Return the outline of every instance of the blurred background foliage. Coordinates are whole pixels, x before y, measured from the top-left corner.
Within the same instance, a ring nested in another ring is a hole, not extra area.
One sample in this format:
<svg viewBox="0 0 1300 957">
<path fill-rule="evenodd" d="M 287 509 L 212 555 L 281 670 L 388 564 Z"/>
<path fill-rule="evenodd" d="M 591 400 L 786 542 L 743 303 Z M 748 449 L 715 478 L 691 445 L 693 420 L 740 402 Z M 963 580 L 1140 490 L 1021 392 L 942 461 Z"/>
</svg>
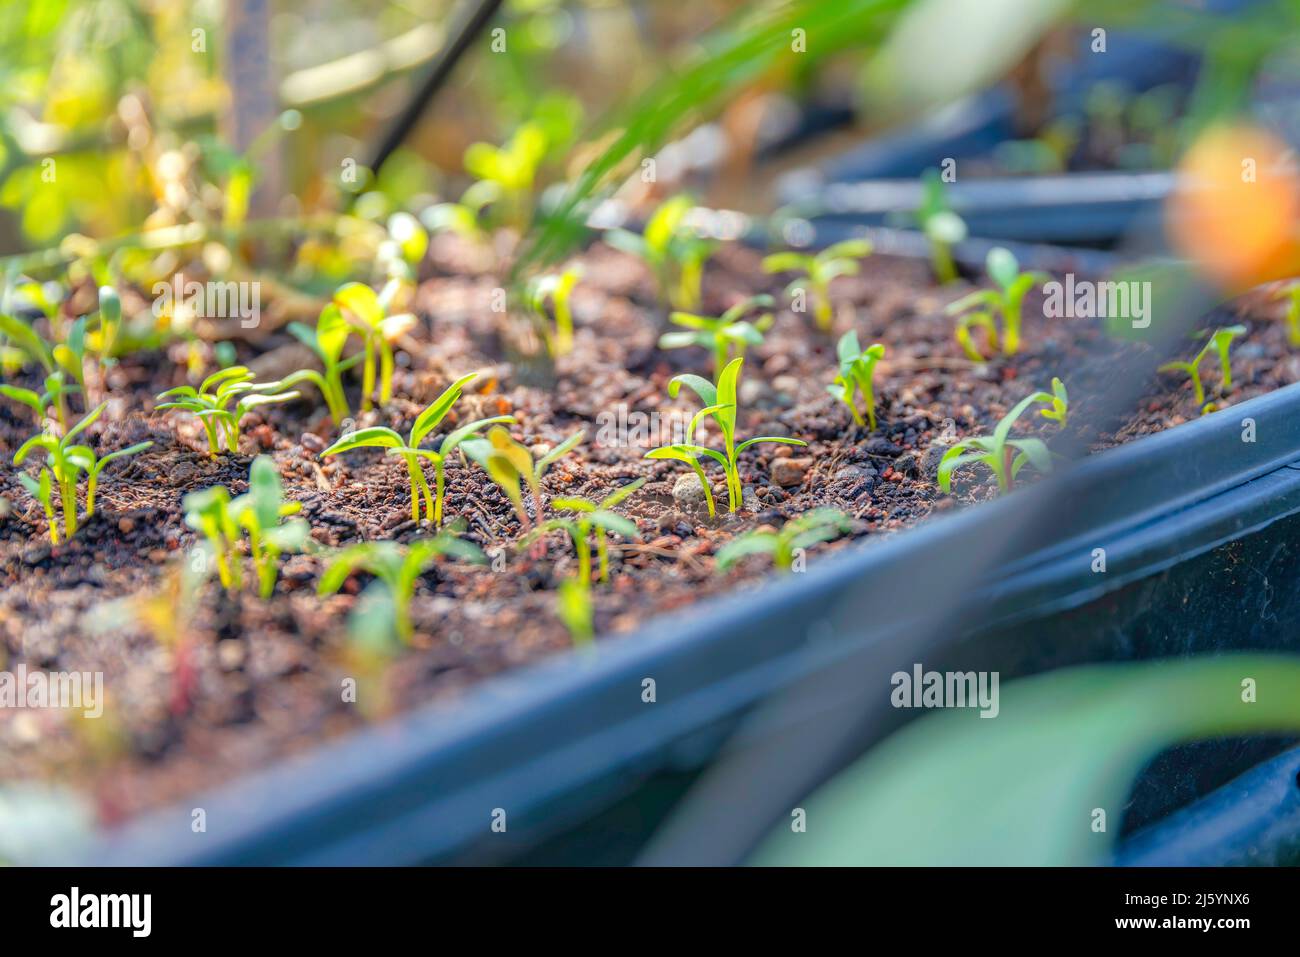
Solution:
<svg viewBox="0 0 1300 957">
<path fill-rule="evenodd" d="M 9 215 L 0 233 L 0 251 L 48 245 L 72 230 L 104 237 L 142 226 L 167 225 L 168 215 L 150 216 L 168 204 L 169 183 L 212 154 L 229 96 L 222 68 L 226 3 L 221 0 L 54 0 L 14 6 L 0 24 L 0 199 Z M 693 4 L 627 3 L 620 0 L 509 0 L 495 22 L 508 31 L 504 50 L 494 54 L 486 37 L 473 49 L 407 146 L 385 168 L 380 191 L 395 207 L 440 195 L 462 168 L 466 147 L 477 141 L 499 143 L 524 122 L 537 122 L 548 135 L 548 178 L 554 178 L 587 119 L 607 110 L 666 71 L 669 54 L 747 5 L 739 0 L 704 0 Z M 363 164 L 379 132 L 411 95 L 415 80 L 436 51 L 457 4 L 446 0 L 344 2 L 270 3 L 271 46 L 281 105 L 302 111 L 303 123 L 286 154 L 288 213 L 337 207 L 341 202 L 340 166 L 347 158 Z M 354 188 L 371 188 L 363 173 Z"/>
<path fill-rule="evenodd" d="M 519 259 L 553 261 L 572 239 L 572 221 L 591 210 L 587 200 L 617 189 L 638 209 L 686 187 L 704 203 L 758 213 L 772 208 L 772 184 L 782 172 L 843 150 L 870 132 L 920 115 L 1002 81 L 1012 85 L 1026 138 L 1007 142 L 1002 158 L 1025 173 L 1061 168 L 1080 133 L 1053 115 L 1044 79 L 1061 62 L 1075 57 L 1092 24 L 1102 21 L 1204 54 L 1204 65 L 1180 120 L 1166 90 L 1130 102 L 1124 91 L 1099 87 L 1089 102 L 1089 121 L 1128 127 L 1130 157 L 1167 166 L 1204 123 L 1243 111 L 1261 80 L 1293 86 L 1300 21 L 1298 0 L 982 0 L 700 0 L 691 4 L 650 0 L 507 0 L 492 22 L 505 42 L 480 35 L 422 121 L 375 179 L 364 166 L 469 2 L 450 0 L 269 0 L 48 0 L 11 6 L 0 35 L 0 255 L 50 247 L 77 233 L 101 239 L 190 223 L 239 227 L 257 178 L 275 181 L 270 204 L 256 203 L 255 216 L 303 217 L 349 210 L 365 221 L 460 198 L 483 171 L 465 163 L 472 143 L 506 144 L 521 127 L 539 135 L 539 163 L 526 177 L 530 198 L 563 181 L 570 189 L 541 208 L 559 208 Z M 292 110 L 291 135 L 269 131 L 254 144 L 232 145 L 229 31 L 236 11 L 265 7 L 274 111 Z M 312 265 L 338 279 L 348 267 L 319 249 Z M 634 175 L 647 156 L 659 163 L 653 185 Z"/>
</svg>

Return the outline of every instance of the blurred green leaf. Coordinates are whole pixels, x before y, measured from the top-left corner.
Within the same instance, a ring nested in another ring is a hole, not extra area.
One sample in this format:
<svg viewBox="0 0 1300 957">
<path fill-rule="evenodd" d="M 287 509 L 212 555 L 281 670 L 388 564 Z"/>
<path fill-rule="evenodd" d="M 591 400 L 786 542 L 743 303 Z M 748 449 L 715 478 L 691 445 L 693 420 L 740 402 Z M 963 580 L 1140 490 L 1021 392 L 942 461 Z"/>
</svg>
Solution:
<svg viewBox="0 0 1300 957">
<path fill-rule="evenodd" d="M 806 802 L 807 833 L 796 833 L 786 824 L 777 828 L 755 856 L 754 863 L 782 865 L 1081 865 L 1105 863 L 1121 825 L 1126 798 L 1137 773 L 1162 749 L 1181 742 L 1210 737 L 1300 731 L 1300 658 L 1278 656 L 1226 655 L 1222 657 L 1075 668 L 1015 681 L 1001 690 L 998 716 L 985 720 L 976 708 L 939 710 L 913 721 L 824 786 Z M 1106 831 L 1093 832 L 1094 808 L 1106 811 Z M 1254 680 L 1257 700 L 1244 701 L 1243 681 Z"/>
<path fill-rule="evenodd" d="M 802 68 L 842 49 L 879 39 L 908 0 L 797 0 L 779 7 L 741 15 L 697 43 L 692 55 L 649 89 L 606 118 L 598 130 L 614 132 L 614 141 L 589 163 L 553 211 L 534 232 L 515 263 L 512 275 L 517 278 L 558 261 L 582 234 L 582 224 L 597 196 L 617 185 L 620 172 L 626 175 L 633 160 L 654 154 L 691 119 L 717 107 L 721 101 L 783 63 Z"/>
</svg>

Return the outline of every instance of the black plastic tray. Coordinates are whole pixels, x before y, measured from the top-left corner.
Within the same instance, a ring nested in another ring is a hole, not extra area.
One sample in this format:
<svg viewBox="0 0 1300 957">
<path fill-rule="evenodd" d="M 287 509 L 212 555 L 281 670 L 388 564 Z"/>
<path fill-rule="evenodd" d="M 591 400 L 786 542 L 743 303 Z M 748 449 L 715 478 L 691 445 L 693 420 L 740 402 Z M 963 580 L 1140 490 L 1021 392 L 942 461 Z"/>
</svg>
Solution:
<svg viewBox="0 0 1300 957">
<path fill-rule="evenodd" d="M 1295 749 L 1269 760 L 1198 801 L 1137 834 L 1122 846 L 1114 858 L 1117 865 L 1184 867 L 1256 865 L 1287 866 L 1300 864 L 1300 749 Z"/>
<path fill-rule="evenodd" d="M 1222 625 L 1257 603 L 1268 578 L 1238 580 L 1229 602 L 1224 583 L 1196 575 L 1222 611 L 1145 627 L 1165 629 L 1131 641 L 1095 628 L 1098 614 L 1111 615 L 1116 627 L 1154 607 L 1165 620 L 1177 597 L 1159 592 L 1159 582 L 1243 543 L 1277 556 L 1290 543 L 1270 540 L 1270 527 L 1300 510 L 1300 389 L 1293 386 L 1095 456 L 1010 496 L 820 560 L 803 575 L 771 580 L 755 591 L 654 620 L 636 636 L 603 643 L 593 655 L 568 654 L 486 683 L 455 707 L 431 707 L 322 747 L 187 805 L 137 819 L 93 847 L 85 858 L 97 863 L 360 864 L 511 860 L 611 805 L 656 773 L 701 767 L 756 704 L 814 674 L 833 672 L 845 661 L 870 662 L 882 681 L 902 662 L 960 660 L 979 641 L 981 667 L 999 667 L 1005 678 L 1076 661 L 1169 655 L 1216 648 L 1281 647 L 1286 636 L 1265 619 L 1235 633 Z M 941 582 L 980 610 L 981 632 L 936 638 L 925 626 L 936 610 L 905 607 L 894 600 L 919 579 Z M 866 723 L 854 747 L 870 744 L 909 716 L 885 707 Z M 1053 616 L 1061 637 L 1029 642 L 1017 627 Z M 1294 590 L 1270 596 L 1290 621 L 1300 614 Z M 1108 572 L 1097 576 L 1089 568 L 1093 547 L 1107 548 Z M 192 834 L 190 809 L 207 811 L 208 832 Z M 1241 418 L 1256 419 L 1258 442 L 1241 442 Z M 642 702 L 642 679 L 656 679 L 657 703 Z M 490 828 L 498 807 L 508 815 L 504 834 Z M 744 841 L 712 861 L 742 855 Z M 1028 528 L 1019 524 L 1024 513 L 1038 516 Z M 1011 546 L 1019 559 L 998 561 Z"/>
</svg>

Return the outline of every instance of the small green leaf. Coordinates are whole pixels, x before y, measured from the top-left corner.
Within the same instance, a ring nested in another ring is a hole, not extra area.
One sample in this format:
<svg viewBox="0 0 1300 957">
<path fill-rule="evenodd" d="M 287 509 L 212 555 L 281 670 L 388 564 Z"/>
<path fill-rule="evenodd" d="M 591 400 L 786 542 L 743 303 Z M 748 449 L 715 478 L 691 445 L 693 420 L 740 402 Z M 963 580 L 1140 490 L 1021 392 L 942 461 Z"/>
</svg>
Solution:
<svg viewBox="0 0 1300 957">
<path fill-rule="evenodd" d="M 425 437 L 438 426 L 459 398 L 464 387 L 476 377 L 478 373 L 469 373 L 456 380 L 425 409 L 417 418 L 411 429 L 408 444 L 413 448 L 418 447 Z"/>
<path fill-rule="evenodd" d="M 349 310 L 359 319 L 372 329 L 377 328 L 384 318 L 384 311 L 374 290 L 361 283 L 351 282 L 340 287 L 334 292 L 333 303 L 340 308 Z"/>
<path fill-rule="evenodd" d="M 404 448 L 403 440 L 398 433 L 388 427 L 376 426 L 347 433 L 342 436 L 332 445 L 320 453 L 320 457 L 337 454 L 363 447 Z"/>
</svg>

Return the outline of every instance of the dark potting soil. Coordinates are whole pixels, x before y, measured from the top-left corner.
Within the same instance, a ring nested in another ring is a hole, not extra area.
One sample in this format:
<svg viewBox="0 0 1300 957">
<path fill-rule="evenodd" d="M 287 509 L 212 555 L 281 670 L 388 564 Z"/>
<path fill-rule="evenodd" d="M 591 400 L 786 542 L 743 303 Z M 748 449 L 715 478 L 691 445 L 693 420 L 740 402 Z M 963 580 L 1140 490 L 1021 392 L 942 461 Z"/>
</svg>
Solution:
<svg viewBox="0 0 1300 957">
<path fill-rule="evenodd" d="M 188 415 L 154 412 L 153 394 L 186 380 L 175 356 L 137 353 L 109 373 L 110 410 L 87 436 L 101 454 L 148 438 L 154 447 L 105 471 L 95 514 L 71 542 L 51 547 L 42 513 L 7 465 L 34 427 L 18 405 L 0 404 L 0 669 L 103 672 L 107 707 L 98 721 L 59 710 L 0 710 L 0 783 L 34 778 L 69 784 L 89 798 L 106 824 L 216 785 L 369 721 L 436 700 L 454 709 L 456 695 L 484 678 L 570 648 L 570 636 L 555 614 L 555 587 L 576 569 L 569 541 L 556 532 L 539 559 L 514 547 L 522 528 L 507 499 L 479 468 L 449 465 L 446 510 L 466 520 L 466 536 L 493 555 L 503 549 L 505 569 L 441 560 L 422 577 L 412 609 L 416 639 L 388 662 L 361 655 L 347 640 L 346 618 L 367 580 L 355 575 L 337 596 L 317 598 L 316 584 L 329 548 L 377 538 L 409 542 L 430 532 L 411 521 L 405 465 L 372 449 L 319 459 L 337 433 L 318 400 L 275 406 L 246 418 L 240 454 L 208 457 L 198 424 Z M 742 531 L 781 523 L 814 507 L 836 507 L 854 519 L 854 532 L 809 552 L 810 568 L 826 553 L 913 525 L 932 514 L 997 494 L 983 470 L 961 472 L 956 497 L 939 493 L 934 473 L 945 447 L 964 437 L 987 433 L 1020 398 L 1061 376 L 1072 396 L 1069 429 L 1095 450 L 1173 426 L 1199 415 L 1187 379 L 1155 372 L 1156 358 L 1146 347 L 1109 339 L 1093 319 L 1046 320 L 1037 292 L 1026 301 L 1023 352 L 981 364 L 964 357 L 942 308 L 970 286 L 934 287 L 923 263 L 871 256 L 859 275 L 836 280 L 836 333 L 854 327 L 863 345 L 882 341 L 888 350 L 876 373 L 879 425 L 874 432 L 853 425 L 849 412 L 824 390 L 835 373 L 834 340 L 782 305 L 765 342 L 748 353 L 742 378 L 739 435 L 793 435 L 809 447 L 761 445 L 742 455 L 743 508 L 710 521 L 688 468 L 642 457 L 670 431 L 670 410 L 693 415 L 693 395 L 670 401 L 666 385 L 676 372 L 710 373 L 703 350 L 658 351 L 659 316 L 649 275 L 638 262 L 598 244 L 579 259 L 585 272 L 573 300 L 578 332 L 574 351 L 560 360 L 553 388 L 523 387 L 497 346 L 491 293 L 499 284 L 473 250 L 446 235 L 435 239 L 415 306 L 422 322 L 402 342 L 392 404 L 355 418 L 356 425 L 387 424 L 405 433 L 415 416 L 459 374 L 482 371 L 440 429 L 507 412 L 519 420 L 510 431 L 528 446 L 552 446 L 579 429 L 587 440 L 546 474 L 545 494 L 599 499 L 638 477 L 650 481 L 616 509 L 637 523 L 641 540 L 616 545 L 609 582 L 594 587 L 595 623 L 601 641 L 617 640 L 661 615 L 721 593 L 759 587 L 772 572 L 766 558 L 751 557 L 724 575 L 713 567 L 716 549 Z M 271 600 L 206 588 L 185 621 L 179 614 L 177 569 L 196 540 L 179 509 L 184 493 L 220 484 L 244 492 L 252 454 L 272 455 L 291 499 L 301 501 L 319 553 L 286 557 Z M 1288 346 L 1279 303 L 1254 293 L 1227 310 L 1250 330 L 1233 348 L 1233 382 L 1225 406 L 1300 380 L 1300 354 Z M 705 309 L 711 314 L 756 291 L 778 294 L 786 279 L 765 275 L 753 250 L 734 246 L 718 252 L 705 278 Z M 282 330 L 261 329 L 259 341 L 239 343 L 240 358 L 269 379 L 300 366 L 303 352 Z M 1127 414 L 1100 420 L 1103 396 L 1124 376 L 1148 381 L 1142 400 Z M 1056 425 L 1026 414 L 1018 431 L 1052 437 Z M 346 678 L 360 682 L 357 704 L 340 693 Z M 721 476 L 713 472 L 715 497 L 726 508 Z M 619 441 L 618 424 L 630 426 L 635 445 Z M 1220 371 L 1209 362 L 1207 386 L 1217 389 Z"/>
</svg>

